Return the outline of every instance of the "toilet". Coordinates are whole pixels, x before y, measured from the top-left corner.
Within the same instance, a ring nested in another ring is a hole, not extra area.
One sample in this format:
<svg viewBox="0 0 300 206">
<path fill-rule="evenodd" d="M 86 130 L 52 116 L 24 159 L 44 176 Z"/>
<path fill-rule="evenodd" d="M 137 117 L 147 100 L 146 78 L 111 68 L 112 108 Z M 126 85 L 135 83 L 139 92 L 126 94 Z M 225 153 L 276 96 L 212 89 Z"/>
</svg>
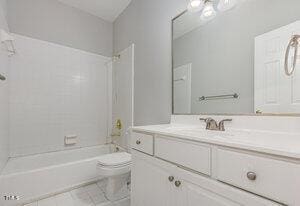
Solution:
<svg viewBox="0 0 300 206">
<path fill-rule="evenodd" d="M 107 178 L 107 184 L 104 192 L 107 199 L 113 202 L 119 200 L 126 198 L 130 195 L 130 186 L 129 188 L 130 182 L 131 160 L 131 154 L 124 152 L 114 153 L 101 156 L 98 160 L 97 168 L 99 173 L 99 175 L 103 176 Z"/>
</svg>

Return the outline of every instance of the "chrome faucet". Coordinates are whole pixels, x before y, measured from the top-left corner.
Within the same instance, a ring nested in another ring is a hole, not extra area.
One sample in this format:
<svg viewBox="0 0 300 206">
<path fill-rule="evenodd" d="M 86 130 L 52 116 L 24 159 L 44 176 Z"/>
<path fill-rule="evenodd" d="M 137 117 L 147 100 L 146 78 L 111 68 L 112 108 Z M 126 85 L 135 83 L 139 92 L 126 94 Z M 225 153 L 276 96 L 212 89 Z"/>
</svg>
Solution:
<svg viewBox="0 0 300 206">
<path fill-rule="evenodd" d="M 200 118 L 200 120 L 205 121 L 206 125 L 206 129 L 209 130 L 218 130 L 218 126 L 217 122 L 213 119 L 212 118 L 208 118 L 204 119 L 205 118 Z"/>
<path fill-rule="evenodd" d="M 205 121 L 206 125 L 206 129 L 208 130 L 221 131 L 225 131 L 225 128 L 224 123 L 226 122 L 230 122 L 233 120 L 231 119 L 225 119 L 219 122 L 219 125 L 214 119 L 210 118 L 200 118 L 201 121 Z"/>
</svg>

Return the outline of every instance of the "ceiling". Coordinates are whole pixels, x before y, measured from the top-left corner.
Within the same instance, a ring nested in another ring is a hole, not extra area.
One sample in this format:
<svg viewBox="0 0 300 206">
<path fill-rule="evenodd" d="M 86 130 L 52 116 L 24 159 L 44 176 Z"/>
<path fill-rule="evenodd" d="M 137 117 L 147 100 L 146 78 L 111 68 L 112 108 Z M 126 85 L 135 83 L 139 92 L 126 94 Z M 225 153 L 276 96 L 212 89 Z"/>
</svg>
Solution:
<svg viewBox="0 0 300 206">
<path fill-rule="evenodd" d="M 118 17 L 129 4 L 132 0 L 57 0 L 63 3 L 76 8 L 84 11 L 99 17 L 105 20 L 112 22 Z"/>
</svg>

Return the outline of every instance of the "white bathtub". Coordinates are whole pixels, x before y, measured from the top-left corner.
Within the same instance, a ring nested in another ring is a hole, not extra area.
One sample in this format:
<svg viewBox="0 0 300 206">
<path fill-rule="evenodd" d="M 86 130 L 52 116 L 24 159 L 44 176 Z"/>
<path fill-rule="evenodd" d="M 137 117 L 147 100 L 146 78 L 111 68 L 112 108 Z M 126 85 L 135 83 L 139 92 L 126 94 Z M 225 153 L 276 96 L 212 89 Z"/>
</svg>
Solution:
<svg viewBox="0 0 300 206">
<path fill-rule="evenodd" d="M 31 201 L 41 197 L 45 197 L 55 193 L 64 191 L 70 188 L 78 186 L 87 183 L 95 181 L 102 178 L 97 172 L 96 167 L 97 160 L 99 156 L 113 152 L 113 147 L 110 145 L 104 145 L 102 146 L 97 146 L 72 150 L 48 153 L 10 159 L 2 172 L 0 176 L 0 206 L 9 206 L 20 205 Z M 3 196 L 20 196 L 20 200 L 5 201 Z"/>
</svg>

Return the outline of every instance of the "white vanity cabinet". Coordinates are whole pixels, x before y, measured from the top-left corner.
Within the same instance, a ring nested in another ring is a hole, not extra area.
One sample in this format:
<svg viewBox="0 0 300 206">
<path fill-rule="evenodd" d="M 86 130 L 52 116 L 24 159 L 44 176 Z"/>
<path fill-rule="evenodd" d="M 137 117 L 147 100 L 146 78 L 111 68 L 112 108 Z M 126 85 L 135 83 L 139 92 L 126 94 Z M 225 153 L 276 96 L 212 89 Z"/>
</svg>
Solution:
<svg viewBox="0 0 300 206">
<path fill-rule="evenodd" d="M 267 157 L 261 156 L 251 153 L 244 153 L 240 151 L 236 151 L 227 149 L 217 149 L 217 158 L 215 159 L 216 165 L 216 171 L 217 179 L 221 181 L 260 195 L 289 205 L 299 205 L 300 199 L 299 195 L 300 190 L 299 185 L 300 187 L 300 165 L 287 160 L 281 160 L 276 157 Z"/>
<path fill-rule="evenodd" d="M 204 189 L 199 186 L 184 179 L 183 176 L 180 176 L 176 166 L 150 157 L 146 157 L 145 154 L 138 152 L 133 152 L 132 181 L 132 206 L 197 206 L 200 204 L 207 206 L 235 206 L 240 204 L 238 204 L 217 194 Z"/>
<path fill-rule="evenodd" d="M 133 158 L 132 173 L 132 206 L 197 206 L 201 205 L 206 206 L 268 206 L 281 205 L 274 202 L 221 182 L 211 177 L 210 174 L 213 167 L 211 163 L 212 159 L 212 148 L 208 145 L 203 144 L 189 143 L 179 139 L 177 143 L 175 138 L 171 138 L 157 135 L 153 135 L 154 139 L 154 155 L 150 155 L 143 151 L 135 149 L 135 143 L 132 141 L 132 154 Z M 186 162 L 184 160 L 185 155 L 189 158 Z M 183 147 L 180 150 L 179 146 L 181 143 Z M 141 136 L 136 132 L 134 136 Z M 178 155 L 183 157 L 176 157 L 176 150 Z M 199 167 L 199 163 L 205 165 Z M 203 156 L 192 156 L 194 154 Z"/>
<path fill-rule="evenodd" d="M 156 136 L 154 145 L 155 151 L 155 156 L 168 161 L 185 167 L 196 171 L 209 176 L 211 175 L 211 150 L 210 146 L 198 143 L 188 143 L 185 141 L 178 140 L 164 136 Z"/>
<path fill-rule="evenodd" d="M 131 175 L 132 185 L 132 196 L 131 201 L 133 206 L 171 206 L 172 194 L 172 185 L 170 184 L 169 177 L 172 177 L 171 173 L 176 167 L 172 165 L 166 165 L 159 162 L 154 161 L 146 155 L 144 153 L 133 150 L 132 153 L 132 171 Z"/>
<path fill-rule="evenodd" d="M 131 136 L 131 147 L 136 150 L 149 154 L 149 155 L 153 155 L 154 151 L 153 150 L 154 145 L 153 144 L 153 135 L 142 133 L 133 133 Z"/>
</svg>

